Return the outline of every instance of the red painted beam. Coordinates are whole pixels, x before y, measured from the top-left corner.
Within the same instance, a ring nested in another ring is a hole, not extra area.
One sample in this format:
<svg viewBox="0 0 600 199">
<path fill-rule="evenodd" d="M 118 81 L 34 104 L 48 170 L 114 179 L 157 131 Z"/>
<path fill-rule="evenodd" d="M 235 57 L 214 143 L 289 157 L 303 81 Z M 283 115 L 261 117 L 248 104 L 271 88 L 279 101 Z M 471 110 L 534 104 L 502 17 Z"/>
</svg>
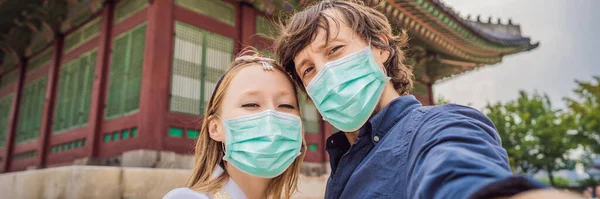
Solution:
<svg viewBox="0 0 600 199">
<path fill-rule="evenodd" d="M 98 152 L 97 157 L 112 157 L 117 156 L 126 151 L 145 148 L 143 147 L 149 143 L 143 143 L 141 137 L 140 138 L 141 133 L 138 125 L 140 116 L 140 112 L 139 111 L 129 115 L 123 116 L 118 118 L 104 121 L 101 126 L 101 131 L 99 131 L 96 140 L 97 144 L 95 147 Z M 138 128 L 138 136 L 130 138 L 126 140 L 121 140 L 113 142 L 104 143 L 102 138 L 108 133 L 121 132 L 126 129 L 132 131 L 130 130 L 134 128 Z"/>
<path fill-rule="evenodd" d="M 121 21 L 116 24 L 113 24 L 112 14 L 111 17 L 110 23 L 111 29 L 112 33 L 111 31 L 112 38 L 113 38 L 127 31 L 128 31 L 142 23 L 144 23 L 147 19 L 147 14 L 148 8 L 144 8 L 144 9 L 132 15 Z"/>
<path fill-rule="evenodd" d="M 55 39 L 54 45 L 54 49 L 50 66 L 48 72 L 49 70 L 46 87 L 47 85 L 46 91 L 43 110 L 42 115 L 42 121 L 40 129 L 40 135 L 38 139 L 39 140 L 37 148 L 36 160 L 38 168 L 44 168 L 46 165 L 46 156 L 48 153 L 48 144 L 52 131 L 53 112 L 54 108 L 54 103 L 56 96 L 57 86 L 57 82 L 59 75 L 59 70 L 61 63 L 62 50 L 64 38 L 63 36 L 60 36 Z"/>
<path fill-rule="evenodd" d="M 25 76 L 24 80 L 23 85 L 26 85 L 34 81 L 38 80 L 42 77 L 48 75 L 49 64 L 46 65 L 41 67 L 29 73 L 28 74 L 25 70 Z"/>
<path fill-rule="evenodd" d="M 100 26 L 100 32 L 98 40 L 98 47 L 96 63 L 91 100 L 91 104 L 89 114 L 90 117 L 88 126 L 89 130 L 86 134 L 87 145 L 84 147 L 86 156 L 91 157 L 98 156 L 102 124 L 104 113 L 104 104 L 106 96 L 107 77 L 111 51 L 113 19 L 115 5 L 113 1 L 107 1 L 102 11 L 102 20 Z"/>
<path fill-rule="evenodd" d="M 254 35 L 253 37 L 254 45 L 252 45 L 258 48 L 266 49 L 274 52 L 273 45 L 274 41 L 266 38 L 261 37 L 257 35 Z"/>
<path fill-rule="evenodd" d="M 69 52 L 65 54 L 63 52 L 62 54 L 61 63 L 60 65 L 67 63 L 82 55 L 82 54 L 87 52 L 97 47 L 99 42 L 99 38 L 97 35 L 96 37 L 73 49 Z M 62 50 L 63 49 L 59 50 L 62 51 Z"/>
<path fill-rule="evenodd" d="M 187 138 L 187 132 L 190 130 L 195 130 L 200 131 L 202 123 L 202 117 L 193 115 L 185 114 L 170 112 L 167 119 L 167 128 L 173 127 L 185 129 L 183 137 L 165 137 L 163 142 L 165 150 L 172 151 L 180 154 L 193 155 L 196 139 Z"/>
<path fill-rule="evenodd" d="M 163 139 L 167 134 L 167 117 L 169 109 L 170 72 L 172 61 L 172 56 L 174 30 L 174 5 L 172 1 L 155 1 L 148 8 L 148 16 L 144 57 L 144 63 L 142 72 L 140 104 L 140 111 L 138 124 L 139 128 L 139 139 L 143 149 L 151 149 L 164 150 Z"/>
<path fill-rule="evenodd" d="M 173 7 L 174 11 L 174 20 L 181 21 L 211 32 L 216 33 L 234 39 L 238 37 L 236 27 L 226 24 L 207 16 L 199 14 L 179 6 L 172 5 L 168 7 Z M 155 4 L 159 3 L 161 2 L 156 1 Z M 163 27 L 164 30 L 167 27 Z M 164 7 L 160 9 L 165 9 Z M 170 19 L 173 21 L 173 18 Z M 168 1 L 169 3 L 172 1 Z M 172 13 L 172 11 L 168 11 Z"/>
<path fill-rule="evenodd" d="M 1 164 L 0 172 L 5 172 L 9 171 L 12 159 L 12 154 L 14 143 L 14 139 L 16 134 L 19 114 L 19 109 L 22 93 L 25 76 L 26 60 L 22 60 L 17 68 L 19 70 L 19 74 L 17 79 L 16 84 L 13 85 L 15 90 L 15 94 L 12 102 L 12 106 L 10 114 L 8 121 L 8 125 L 7 134 L 5 140 L 3 159 L 4 159 Z"/>
<path fill-rule="evenodd" d="M 303 134 L 305 141 L 307 144 L 305 159 L 306 162 L 321 162 L 322 157 L 320 152 L 319 150 L 324 147 L 322 147 L 321 140 L 322 137 L 320 133 L 306 132 L 303 133 Z M 316 151 L 312 151 L 308 148 L 310 144 L 316 144 L 318 150 Z"/>
</svg>

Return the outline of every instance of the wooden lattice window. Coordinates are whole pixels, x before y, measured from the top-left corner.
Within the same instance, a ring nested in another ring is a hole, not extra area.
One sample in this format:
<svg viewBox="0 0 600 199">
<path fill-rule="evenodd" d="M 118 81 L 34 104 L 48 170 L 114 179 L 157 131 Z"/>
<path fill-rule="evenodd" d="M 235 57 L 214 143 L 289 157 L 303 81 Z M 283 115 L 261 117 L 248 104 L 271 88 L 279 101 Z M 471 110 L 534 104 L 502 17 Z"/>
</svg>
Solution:
<svg viewBox="0 0 600 199">
<path fill-rule="evenodd" d="M 18 143 L 27 141 L 35 139 L 39 136 L 40 132 L 41 122 L 44 105 L 46 91 L 47 77 L 45 76 L 26 85 L 23 89 L 22 97 L 19 109 L 19 118 L 17 131 L 15 141 Z"/>
<path fill-rule="evenodd" d="M 112 118 L 119 117 L 131 112 L 137 111 L 139 107 L 139 103 L 141 83 L 141 79 L 144 56 L 146 26 L 144 24 L 118 36 L 114 41 L 112 51 L 112 59 L 110 69 L 108 95 L 106 110 L 106 118 Z"/>
<path fill-rule="evenodd" d="M 195 0 L 175 0 L 175 4 L 182 7 L 203 15 L 205 15 L 214 19 L 232 26 L 235 26 L 235 7 L 232 5 L 221 0 L 201 0 L 203 1 Z"/>
<path fill-rule="evenodd" d="M 232 60 L 234 44 L 232 39 L 221 35 L 217 34 L 180 22 L 176 22 L 174 53 L 173 63 L 170 106 L 170 111 L 196 115 L 201 115 L 205 105 L 209 99 L 219 78 L 223 75 Z"/>
<path fill-rule="evenodd" d="M 8 132 L 8 121 L 12 108 L 12 103 L 14 96 L 12 93 L 7 95 L 0 98 L 0 148 L 2 148 L 3 147 L 5 143 L 6 135 Z"/>
<path fill-rule="evenodd" d="M 97 51 L 93 50 L 83 54 L 62 66 L 59 73 L 58 94 L 55 108 L 53 124 L 53 132 L 56 133 L 63 132 L 67 130 L 80 127 L 84 125 L 88 122 L 95 67 L 96 63 Z"/>
<path fill-rule="evenodd" d="M 298 100 L 299 102 L 302 115 L 303 124 L 304 128 L 304 131 L 310 133 L 319 133 L 319 117 L 318 111 L 316 107 L 312 101 L 307 98 L 307 97 L 308 96 L 303 93 L 299 93 L 298 96 Z"/>
<path fill-rule="evenodd" d="M 99 17 L 95 19 L 88 23 L 84 26 L 71 33 L 67 36 L 66 37 L 64 41 L 64 54 L 68 53 L 69 52 L 79 46 L 99 35 L 100 31 L 100 27 L 101 17 Z"/>
</svg>

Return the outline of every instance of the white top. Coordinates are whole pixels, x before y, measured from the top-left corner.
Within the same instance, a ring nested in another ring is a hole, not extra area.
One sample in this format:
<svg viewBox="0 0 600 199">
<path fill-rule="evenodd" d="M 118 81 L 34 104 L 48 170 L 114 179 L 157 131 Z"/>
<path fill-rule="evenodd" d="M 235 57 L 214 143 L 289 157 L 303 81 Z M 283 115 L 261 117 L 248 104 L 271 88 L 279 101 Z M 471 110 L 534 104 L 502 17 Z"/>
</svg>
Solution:
<svg viewBox="0 0 600 199">
<path fill-rule="evenodd" d="M 221 190 L 220 190 L 215 194 L 204 193 L 200 192 L 194 191 L 188 188 L 177 188 L 167 193 L 162 199 L 223 199 L 248 199 L 243 192 L 233 180 L 229 178 Z M 212 174 L 213 178 L 218 176 L 222 174 L 224 170 L 219 166 L 217 166 Z"/>
</svg>

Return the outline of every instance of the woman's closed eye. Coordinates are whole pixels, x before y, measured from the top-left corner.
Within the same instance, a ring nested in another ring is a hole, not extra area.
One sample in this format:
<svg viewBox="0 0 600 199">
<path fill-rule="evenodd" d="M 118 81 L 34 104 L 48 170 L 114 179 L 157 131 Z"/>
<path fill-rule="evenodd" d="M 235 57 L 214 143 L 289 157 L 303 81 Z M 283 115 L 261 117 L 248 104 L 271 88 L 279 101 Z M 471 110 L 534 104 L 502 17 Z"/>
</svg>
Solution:
<svg viewBox="0 0 600 199">
<path fill-rule="evenodd" d="M 277 107 L 280 108 L 293 109 L 297 108 L 296 107 L 290 104 L 281 104 Z"/>
<path fill-rule="evenodd" d="M 248 108 L 259 108 L 260 106 L 259 104 L 255 103 L 244 103 L 246 104 L 242 104 L 241 107 Z"/>
</svg>

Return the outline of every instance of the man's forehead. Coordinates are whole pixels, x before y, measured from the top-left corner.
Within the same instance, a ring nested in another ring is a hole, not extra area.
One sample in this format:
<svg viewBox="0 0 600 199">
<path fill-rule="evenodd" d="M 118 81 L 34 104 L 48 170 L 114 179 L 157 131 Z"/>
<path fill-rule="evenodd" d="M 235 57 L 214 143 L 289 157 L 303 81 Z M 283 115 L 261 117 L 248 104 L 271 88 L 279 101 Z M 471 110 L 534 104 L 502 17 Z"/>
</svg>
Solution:
<svg viewBox="0 0 600 199">
<path fill-rule="evenodd" d="M 344 24 L 330 21 L 327 27 L 324 25 L 316 29 L 314 40 L 313 38 L 302 51 L 308 50 L 314 53 L 320 52 L 325 45 L 334 40 L 340 39 L 344 35 L 350 35 L 352 34 L 347 27 L 341 27 L 346 25 Z"/>
<path fill-rule="evenodd" d="M 308 58 L 309 54 L 321 52 L 326 45 L 331 41 L 339 39 L 345 35 L 349 36 L 353 34 L 343 13 L 336 9 L 331 8 L 322 11 L 323 16 L 326 21 L 320 21 L 321 25 L 317 28 L 315 34 L 314 32 L 315 37 L 294 57 L 294 62 L 298 68 L 303 61 L 303 60 Z"/>
</svg>

